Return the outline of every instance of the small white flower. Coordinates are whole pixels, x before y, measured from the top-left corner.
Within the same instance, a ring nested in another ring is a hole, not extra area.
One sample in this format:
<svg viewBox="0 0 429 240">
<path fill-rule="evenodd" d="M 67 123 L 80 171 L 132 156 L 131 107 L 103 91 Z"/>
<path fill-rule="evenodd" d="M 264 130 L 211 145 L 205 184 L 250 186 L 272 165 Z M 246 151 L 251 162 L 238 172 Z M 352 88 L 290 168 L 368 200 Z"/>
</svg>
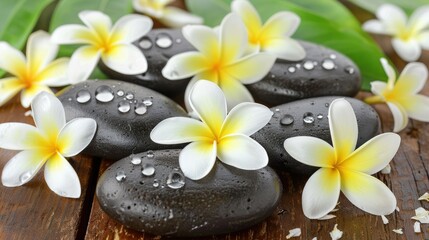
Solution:
<svg viewBox="0 0 429 240">
<path fill-rule="evenodd" d="M 426 191 L 423 195 L 418 198 L 418 200 L 423 201 L 424 200 L 429 202 L 429 193 L 427 192 Z"/>
<path fill-rule="evenodd" d="M 403 232 L 402 228 L 398 229 L 393 229 L 392 231 L 398 234 L 402 235 L 403 233 Z"/>
<path fill-rule="evenodd" d="M 394 133 L 384 133 L 373 138 L 355 150 L 358 137 L 358 124 L 352 106 L 344 99 L 336 99 L 331 104 L 329 110 L 329 125 L 333 146 L 322 140 L 314 137 L 304 136 L 293 137 L 285 140 L 284 145 L 287 152 L 299 162 L 321 168 L 313 174 L 307 182 L 302 193 L 302 205 L 305 216 L 311 219 L 317 219 L 323 217 L 335 208 L 341 192 L 356 206 L 362 210 L 375 215 L 386 215 L 392 213 L 396 206 L 396 199 L 390 189 L 379 180 L 371 175 L 377 173 L 389 163 L 396 153 L 400 144 L 400 136 Z"/>
<path fill-rule="evenodd" d="M 60 196 L 72 198 L 78 198 L 81 193 L 80 183 L 77 174 L 65 158 L 75 156 L 88 146 L 94 135 L 96 130 L 96 123 L 93 119 L 85 118 L 77 118 L 66 123 L 64 110 L 60 101 L 53 95 L 42 91 L 31 103 L 34 119 L 36 127 L 27 124 L 19 123 L 6 123 L 0 124 L 0 147 L 5 149 L 16 150 L 23 150 L 12 158 L 4 167 L 1 178 L 3 186 L 12 187 L 20 186 L 30 181 L 45 164 L 45 169 L 44 173 L 45 179 L 50 189 Z"/>
<path fill-rule="evenodd" d="M 5 42 L 0 42 L 0 68 L 8 72 L 12 76 L 0 79 L 0 107 L 8 101 L 20 91 L 22 90 L 21 95 L 21 103 L 23 107 L 28 108 L 31 102 L 37 94 L 43 91 L 51 92 L 50 87 L 55 87 L 64 86 L 70 84 L 67 75 L 67 67 L 69 63 L 69 58 L 61 58 L 54 61 L 58 51 L 58 45 L 51 42 L 49 34 L 43 31 L 38 31 L 31 34 L 28 40 L 26 50 L 26 57 L 18 50 L 14 48 Z"/>
<path fill-rule="evenodd" d="M 420 222 L 416 221 L 413 226 L 415 234 L 416 233 L 421 233 L 421 226 Z"/>
<path fill-rule="evenodd" d="M 198 80 L 202 79 L 211 81 L 219 85 L 225 95 L 229 109 L 242 102 L 254 102 L 253 98 L 248 90 L 243 84 L 251 84 L 259 81 L 269 72 L 275 61 L 275 56 L 269 53 L 256 53 L 249 55 L 244 55 L 248 45 L 246 29 L 238 14 L 229 14 L 223 20 L 218 31 L 205 26 L 185 26 L 182 30 L 184 37 L 199 51 L 191 51 L 175 55 L 168 61 L 162 72 L 163 76 L 170 80 L 176 80 L 193 77 L 189 83 L 185 92 L 185 102 L 188 112 L 192 110 L 189 104 L 189 93 L 193 86 Z"/>
<path fill-rule="evenodd" d="M 165 25 L 170 27 L 179 28 L 189 24 L 202 24 L 204 20 L 200 17 L 187 12 L 179 8 L 167 5 L 175 1 L 173 0 L 133 0 L 133 6 L 135 10 L 156 19 Z"/>
<path fill-rule="evenodd" d="M 411 218 L 412 219 L 419 221 L 422 223 L 429 223 L 429 211 L 428 211 L 422 207 L 420 207 L 416 209 L 415 212 L 416 215 Z"/>
<path fill-rule="evenodd" d="M 151 30 L 153 23 L 151 19 L 140 15 L 132 14 L 121 17 L 113 27 L 110 17 L 101 12 L 95 11 L 83 11 L 79 13 L 79 17 L 86 26 L 75 24 L 71 24 L 58 27 L 52 34 L 52 40 L 59 44 L 87 44 L 79 48 L 72 55 L 69 68 L 69 76 L 72 82 L 76 83 L 87 80 L 100 58 L 106 66 L 117 72 L 130 75 L 140 74 L 146 72 L 147 68 L 147 62 L 142 52 L 135 46 L 131 44 Z"/>
<path fill-rule="evenodd" d="M 299 228 L 295 228 L 290 230 L 289 229 L 289 233 L 286 237 L 286 239 L 289 239 L 293 237 L 297 237 L 301 236 L 301 229 Z"/>
<path fill-rule="evenodd" d="M 179 158 L 179 164 L 186 177 L 195 180 L 203 178 L 210 172 L 214 165 L 217 157 L 224 163 L 245 170 L 254 170 L 262 168 L 266 166 L 268 162 L 268 157 L 264 148 L 258 143 L 249 137 L 267 124 L 271 118 L 273 113 L 266 107 L 262 105 L 254 103 L 243 103 L 236 106 L 227 114 L 226 100 L 220 88 L 215 84 L 209 81 L 199 80 L 195 85 L 190 94 L 190 103 L 192 108 L 199 117 L 201 121 L 195 119 L 182 117 L 175 117 L 164 120 L 157 125 L 152 131 L 150 135 L 152 141 L 161 144 L 177 144 L 181 143 L 192 142 L 181 151 Z"/>
<path fill-rule="evenodd" d="M 410 118 L 425 122 L 429 122 L 429 97 L 418 94 L 424 87 L 428 77 L 428 72 L 427 68 L 424 64 L 415 62 L 407 64 L 397 80 L 394 69 L 389 65 L 386 59 L 382 58 L 381 61 L 383 67 L 388 77 L 388 82 L 377 81 L 371 82 L 371 91 L 375 96 L 365 99 L 365 102 L 370 104 L 379 103 L 386 103 L 392 112 L 394 120 L 394 132 L 398 132 L 404 129 L 407 125 Z"/>
<path fill-rule="evenodd" d="M 334 228 L 330 233 L 331 239 L 333 240 L 337 240 L 341 238 L 343 234 L 343 232 L 337 228 L 338 224 L 336 224 L 335 223 Z"/>
<path fill-rule="evenodd" d="M 422 48 L 428 50 L 429 50 L 429 5 L 423 6 L 415 10 L 415 11 L 408 20 L 407 17 L 403 10 L 396 6 L 391 4 L 382 4 L 377 10 L 376 15 L 378 19 L 376 20 L 370 20 L 364 23 L 363 27 L 366 31 L 378 34 L 388 35 L 392 36 L 392 46 L 401 58 L 407 61 L 416 61 L 421 56 Z"/>
<path fill-rule="evenodd" d="M 300 23 L 300 17 L 292 12 L 283 11 L 279 12 L 272 16 L 263 24 L 257 11 L 251 3 L 247 0 L 234 0 L 231 4 L 232 12 L 237 13 L 242 19 L 247 29 L 250 48 L 254 51 L 263 51 L 272 53 L 281 59 L 293 61 L 301 60 L 305 57 L 306 53 L 303 47 L 296 41 L 290 38 L 297 29 Z"/>
</svg>

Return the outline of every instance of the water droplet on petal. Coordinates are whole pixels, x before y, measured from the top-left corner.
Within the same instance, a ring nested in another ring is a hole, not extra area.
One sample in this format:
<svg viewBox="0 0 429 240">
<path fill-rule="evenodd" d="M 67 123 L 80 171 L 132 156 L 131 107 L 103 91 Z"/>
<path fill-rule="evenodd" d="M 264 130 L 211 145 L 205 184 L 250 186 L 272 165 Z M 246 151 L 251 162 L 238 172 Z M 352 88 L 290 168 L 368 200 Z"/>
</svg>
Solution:
<svg viewBox="0 0 429 240">
<path fill-rule="evenodd" d="M 30 171 L 29 171 L 22 173 L 19 177 L 19 179 L 22 184 L 28 182 L 30 179 L 32 175 L 32 172 Z"/>
<path fill-rule="evenodd" d="M 147 108 L 145 104 L 143 103 L 138 103 L 137 105 L 136 103 L 135 109 L 135 113 L 138 115 L 142 115 L 146 113 L 147 112 Z"/>
<path fill-rule="evenodd" d="M 167 48 L 171 46 L 173 42 L 172 43 L 172 38 L 168 35 L 164 33 L 162 33 L 158 35 L 155 42 L 156 42 L 156 45 L 161 48 Z"/>
<path fill-rule="evenodd" d="M 140 42 L 139 44 L 141 48 L 146 49 L 150 49 L 152 47 L 152 43 L 150 39 L 146 37 L 144 37 Z"/>
<path fill-rule="evenodd" d="M 280 124 L 283 125 L 287 126 L 292 124 L 294 121 L 294 119 L 292 115 L 288 114 L 286 114 L 286 116 L 285 114 L 281 120 L 280 119 Z"/>
<path fill-rule="evenodd" d="M 118 90 L 117 93 L 117 95 L 121 97 L 125 95 L 125 92 L 122 90 Z"/>
<path fill-rule="evenodd" d="M 345 72 L 352 75 L 353 73 L 354 75 L 355 69 L 353 67 L 349 66 L 345 68 Z"/>
<path fill-rule="evenodd" d="M 114 97 L 114 93 L 112 89 L 109 87 L 104 85 L 99 87 L 98 87 L 95 92 L 95 96 L 98 101 L 103 102 L 108 102 L 112 101 Z"/>
<path fill-rule="evenodd" d="M 170 173 L 167 179 L 167 186 L 173 189 L 178 189 L 182 188 L 185 184 L 185 178 L 181 173 L 177 171 L 174 171 Z"/>
<path fill-rule="evenodd" d="M 116 176 L 116 180 L 119 182 L 121 182 L 125 181 L 126 177 L 125 173 L 122 171 L 118 171 L 120 172 L 117 172 Z"/>
<path fill-rule="evenodd" d="M 292 66 L 293 67 L 289 67 L 288 70 L 291 74 L 292 73 L 296 72 L 296 68 Z"/>
<path fill-rule="evenodd" d="M 142 170 L 142 174 L 145 176 L 151 176 L 155 173 L 155 169 L 153 165 L 149 163 L 145 163 L 144 165 L 143 163 Z"/>
<path fill-rule="evenodd" d="M 314 119 L 315 121 L 313 114 L 309 112 L 308 112 L 303 115 L 303 119 L 304 123 L 309 124 L 314 123 Z"/>
<path fill-rule="evenodd" d="M 307 70 L 311 70 L 314 69 L 314 65 L 312 61 L 307 61 L 303 64 L 303 68 Z"/>
<path fill-rule="evenodd" d="M 142 161 L 140 157 L 134 156 L 133 158 L 132 156 L 131 163 L 134 165 L 140 165 Z"/>
<path fill-rule="evenodd" d="M 79 103 L 87 103 L 91 98 L 90 92 L 88 90 L 84 89 L 79 91 L 78 91 L 76 95 L 76 101 Z"/>
<path fill-rule="evenodd" d="M 335 64 L 334 61 L 333 61 L 330 59 L 327 59 L 323 60 L 322 64 L 322 68 L 324 68 L 326 70 L 333 70 L 335 68 Z"/>
<path fill-rule="evenodd" d="M 132 108 L 131 107 L 130 103 L 124 100 L 124 101 L 119 102 L 118 104 L 118 108 L 119 112 L 124 113 L 130 112 L 128 111 Z"/>
</svg>

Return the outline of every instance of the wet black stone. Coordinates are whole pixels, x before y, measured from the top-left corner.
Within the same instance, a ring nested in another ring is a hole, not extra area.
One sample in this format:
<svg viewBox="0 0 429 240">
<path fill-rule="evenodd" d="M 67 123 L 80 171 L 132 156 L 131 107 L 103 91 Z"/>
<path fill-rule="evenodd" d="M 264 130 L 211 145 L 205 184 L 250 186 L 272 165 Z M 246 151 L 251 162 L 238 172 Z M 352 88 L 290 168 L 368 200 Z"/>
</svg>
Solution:
<svg viewBox="0 0 429 240">
<path fill-rule="evenodd" d="M 137 154 L 123 159 L 115 163 L 106 170 L 100 178 L 97 185 L 96 194 L 101 207 L 109 216 L 128 227 L 136 230 L 158 235 L 167 235 L 175 237 L 187 237 L 206 236 L 227 233 L 247 228 L 260 222 L 272 214 L 279 202 L 282 194 L 282 183 L 274 171 L 268 167 L 255 171 L 246 171 L 225 165 L 218 161 L 208 176 L 198 181 L 184 179 L 185 184 L 181 188 L 173 189 L 168 186 L 167 181 L 169 174 L 173 172 L 180 173 L 178 157 L 181 150 L 161 150 L 154 152 L 154 158 L 147 157 L 147 153 Z M 152 163 L 155 168 L 155 173 L 151 176 L 143 176 L 142 171 L 142 165 L 133 165 L 131 161 L 132 157 L 142 157 L 142 164 Z"/>
<path fill-rule="evenodd" d="M 257 141 L 265 148 L 269 156 L 269 164 L 274 168 L 302 174 L 309 174 L 318 169 L 301 163 L 293 159 L 286 151 L 283 146 L 285 139 L 296 136 L 311 136 L 320 138 L 332 144 L 327 115 L 330 103 L 338 97 L 329 96 L 331 97 L 323 97 L 300 100 L 271 108 L 274 114 L 269 123 L 263 128 L 252 136 Z M 380 121 L 377 113 L 373 108 L 359 100 L 352 98 L 344 98 L 350 102 L 355 112 L 358 124 L 358 128 L 359 132 L 357 146 L 359 146 L 378 134 L 380 130 Z M 303 121 L 306 116 L 308 124 Z M 314 122 L 310 122 L 312 116 Z"/>
<path fill-rule="evenodd" d="M 151 141 L 149 135 L 152 129 L 161 121 L 167 118 L 177 116 L 187 116 L 186 112 L 172 100 L 152 90 L 134 84 L 112 80 L 101 80 L 99 81 L 89 80 L 64 89 L 58 96 L 64 106 L 67 120 L 79 117 L 85 117 L 92 118 L 97 121 L 97 131 L 94 138 L 89 146 L 85 149 L 83 153 L 93 156 L 116 160 L 123 158 L 133 152 L 142 152 L 151 149 L 157 149 L 178 148 L 178 145 L 159 145 Z M 95 96 L 96 90 L 101 86 L 107 86 L 113 91 L 115 96 L 113 100 L 109 102 L 101 102 L 97 100 Z M 77 103 L 77 93 L 82 90 L 87 90 L 92 98 L 87 103 Z M 140 115 L 135 112 L 135 108 L 143 104 L 142 100 L 151 100 L 152 106 L 146 106 L 147 110 L 144 114 Z M 117 109 L 120 102 L 130 103 L 130 109 L 127 113 L 122 113 Z M 133 93 L 133 99 L 126 99 L 127 93 Z M 124 96 L 118 96 L 116 91 L 124 91 Z"/>
<path fill-rule="evenodd" d="M 276 105 L 299 99 L 321 96 L 335 95 L 342 96 L 352 96 L 356 95 L 360 88 L 361 82 L 360 72 L 354 63 L 349 59 L 340 53 L 328 48 L 308 42 L 300 41 L 306 51 L 307 55 L 304 60 L 292 62 L 278 59 L 272 69 L 261 81 L 247 86 L 256 101 L 271 105 Z M 131 82 L 156 90 L 167 95 L 173 95 L 184 92 L 189 79 L 170 81 L 162 76 L 161 71 L 164 67 L 167 61 L 173 56 L 179 53 L 196 50 L 182 35 L 181 30 L 165 29 L 155 29 L 135 43 L 145 55 L 148 61 L 148 71 L 141 75 L 124 75 L 113 71 L 103 66 L 102 70 L 113 78 Z M 166 48 L 161 48 L 156 44 L 156 40 L 161 36 L 166 36 L 170 36 L 172 45 Z M 151 41 L 151 47 L 143 50 L 142 46 L 145 41 Z M 324 60 L 326 68 L 323 67 Z"/>
</svg>

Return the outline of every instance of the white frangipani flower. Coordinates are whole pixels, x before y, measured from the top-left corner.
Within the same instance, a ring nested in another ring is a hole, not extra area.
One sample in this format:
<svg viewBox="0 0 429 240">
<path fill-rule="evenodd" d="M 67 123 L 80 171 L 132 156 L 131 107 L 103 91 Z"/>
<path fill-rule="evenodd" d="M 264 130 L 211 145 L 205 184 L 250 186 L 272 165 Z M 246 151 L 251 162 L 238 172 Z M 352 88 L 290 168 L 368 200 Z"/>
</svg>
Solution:
<svg viewBox="0 0 429 240">
<path fill-rule="evenodd" d="M 423 6 L 415 10 L 415 11 L 408 20 L 407 17 L 403 10 L 396 6 L 391 4 L 382 4 L 377 10 L 376 15 L 378 19 L 370 20 L 364 23 L 363 27 L 366 31 L 378 34 L 388 35 L 392 36 L 392 46 L 401 58 L 407 61 L 416 61 L 421 55 L 423 49 L 429 50 L 429 5 Z"/>
<path fill-rule="evenodd" d="M 194 76 L 188 85 L 185 94 L 185 101 L 188 111 L 192 110 L 189 104 L 189 94 L 194 85 L 198 80 L 202 79 L 211 81 L 219 85 L 226 97 L 228 110 L 240 103 L 245 102 L 254 102 L 253 98 L 248 90 L 243 84 L 250 84 L 260 81 L 269 72 L 275 61 L 275 56 L 268 53 L 256 53 L 249 55 L 244 55 L 248 45 L 246 29 L 238 14 L 229 14 L 223 20 L 218 31 L 205 26 L 185 26 L 182 30 L 184 37 L 199 51 L 191 51 L 178 54 L 169 59 L 166 65 L 162 71 L 163 76 L 170 80 L 178 80 Z"/>
<path fill-rule="evenodd" d="M 133 6 L 136 11 L 144 14 L 156 19 L 165 25 L 170 27 L 179 28 L 189 24 L 202 24 L 203 20 L 200 16 L 194 15 L 179 8 L 167 5 L 175 1 L 173 0 L 133 0 Z"/>
<path fill-rule="evenodd" d="M 231 4 L 231 8 L 233 12 L 238 14 L 242 19 L 247 29 L 250 48 L 254 51 L 260 51 L 269 52 L 275 54 L 278 58 L 286 60 L 295 61 L 302 60 L 306 55 L 304 48 L 296 41 L 290 38 L 297 29 L 300 23 L 300 17 L 292 12 L 287 12 L 285 11 L 279 12 L 272 16 L 263 24 L 257 11 L 251 3 L 247 0 L 234 0 Z"/>
<path fill-rule="evenodd" d="M 0 68 L 8 72 L 12 76 L 0 79 L 0 107 L 8 101 L 20 91 L 22 90 L 21 95 L 21 103 L 23 107 L 28 108 L 31 102 L 36 95 L 43 91 L 51 92 L 50 87 L 55 87 L 64 86 L 70 84 L 67 75 L 67 67 L 69 63 L 69 58 L 61 58 L 54 61 L 58 51 L 58 45 L 51 42 L 49 34 L 43 31 L 38 31 L 31 34 L 28 40 L 26 50 L 26 56 L 21 52 L 5 42 L 0 42 Z"/>
<path fill-rule="evenodd" d="M 334 209 L 338 201 L 341 192 L 356 206 L 362 210 L 375 215 L 387 215 L 393 212 L 396 206 L 396 199 L 390 189 L 379 180 L 371 175 L 378 172 L 388 164 L 396 153 L 400 144 L 400 136 L 394 133 L 384 133 L 373 138 L 355 150 L 358 137 L 358 125 L 353 109 L 349 102 L 344 99 L 336 99 L 331 104 L 329 110 L 329 125 L 333 146 L 322 140 L 314 137 L 304 136 L 293 137 L 285 140 L 284 145 L 285 149 L 293 158 L 302 163 L 319 168 L 310 178 L 305 185 L 302 195 L 302 205 L 305 216 L 311 219 L 317 219 L 324 216 Z"/>
<path fill-rule="evenodd" d="M 388 63 L 386 59 L 381 59 L 381 62 L 388 77 L 388 82 L 377 81 L 371 82 L 371 91 L 375 96 L 366 98 L 365 101 L 370 104 L 381 103 L 387 103 L 387 104 L 393 115 L 394 121 L 394 131 L 398 132 L 404 129 L 407 125 L 410 118 L 425 122 L 429 122 L 429 97 L 418 94 L 425 86 L 428 76 L 428 72 L 427 68 L 424 64 L 416 62 L 407 64 L 397 80 L 395 71 Z"/>
<path fill-rule="evenodd" d="M 110 17 L 101 12 L 95 11 L 83 11 L 79 13 L 79 17 L 86 26 L 75 24 L 71 24 L 58 27 L 52 34 L 53 41 L 59 44 L 86 44 L 74 52 L 71 58 L 69 69 L 69 76 L 72 82 L 76 83 L 87 79 L 101 58 L 105 65 L 115 71 L 123 74 L 132 75 L 143 73 L 147 71 L 147 62 L 145 57 L 141 51 L 131 43 L 140 38 L 151 30 L 153 23 L 151 19 L 140 15 L 132 14 L 121 17 L 113 26 Z"/>
<path fill-rule="evenodd" d="M 227 114 L 226 100 L 221 90 L 217 85 L 210 81 L 200 80 L 195 85 L 190 94 L 190 103 L 192 108 L 202 121 L 184 117 L 175 117 L 164 120 L 157 125 L 152 131 L 150 135 L 152 141 L 161 144 L 175 144 L 192 142 L 181 151 L 179 158 L 179 163 L 182 170 L 186 177 L 195 180 L 203 178 L 210 172 L 214 165 L 217 157 L 224 163 L 245 170 L 254 170 L 262 168 L 266 166 L 268 162 L 268 157 L 264 148 L 258 143 L 249 137 L 267 124 L 271 118 L 273 113 L 266 107 L 262 105 L 254 103 L 241 103 L 235 107 Z"/>
<path fill-rule="evenodd" d="M 96 124 L 95 120 L 88 118 L 77 118 L 66 123 L 64 109 L 60 101 L 53 95 L 46 92 L 42 92 L 32 101 L 31 106 L 36 127 L 27 124 L 19 123 L 6 123 L 0 124 L 0 148 L 15 150 L 23 150 L 12 158 L 4 167 L 1 178 L 3 186 L 12 187 L 20 186 L 30 181 L 45 164 L 44 176 L 49 188 L 57 194 L 64 197 L 75 198 L 80 197 L 81 191 L 80 183 L 77 175 L 75 171 L 65 158 L 75 156 L 88 146 L 94 136 L 96 129 Z"/>
</svg>

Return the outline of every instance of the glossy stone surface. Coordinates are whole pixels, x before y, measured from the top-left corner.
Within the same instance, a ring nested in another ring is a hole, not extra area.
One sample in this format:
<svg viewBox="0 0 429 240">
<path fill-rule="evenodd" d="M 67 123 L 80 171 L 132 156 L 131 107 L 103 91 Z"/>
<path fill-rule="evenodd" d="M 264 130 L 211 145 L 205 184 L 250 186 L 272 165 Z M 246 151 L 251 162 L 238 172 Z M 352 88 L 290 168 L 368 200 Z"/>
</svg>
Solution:
<svg viewBox="0 0 429 240">
<path fill-rule="evenodd" d="M 133 84 L 120 81 L 110 80 L 89 80 L 64 89 L 58 96 L 64 106 L 67 120 L 79 117 L 94 118 L 97 122 L 97 132 L 91 144 L 85 149 L 84 153 L 93 156 L 116 160 L 123 158 L 133 152 L 142 152 L 151 149 L 158 149 L 177 148 L 177 145 L 159 145 L 151 141 L 149 135 L 152 129 L 161 121 L 167 118 L 178 116 L 187 116 L 186 112 L 172 100 L 152 90 Z"/>
<path fill-rule="evenodd" d="M 297 136 L 311 136 L 320 138 L 332 144 L 327 114 L 328 115 L 329 104 L 338 97 L 329 96 L 331 97 L 323 97 L 300 100 L 271 108 L 274 113 L 273 117 L 267 125 L 252 136 L 257 141 L 265 148 L 269 156 L 270 161 L 269 165 L 276 169 L 285 170 L 301 174 L 309 174 L 318 169 L 301 163 L 293 159 L 286 151 L 283 146 L 284 140 L 287 138 Z M 357 146 L 359 146 L 378 134 L 380 130 L 380 121 L 377 113 L 372 107 L 359 100 L 352 98 L 344 98 L 350 102 L 355 112 L 358 124 L 359 133 Z"/>
<path fill-rule="evenodd" d="M 179 169 L 179 163 L 178 159 L 180 150 L 158 150 L 129 156 L 115 163 L 106 170 L 100 178 L 97 186 L 96 195 L 101 207 L 109 216 L 130 228 L 158 235 L 167 235 L 175 237 L 188 237 L 205 236 L 232 232 L 247 228 L 258 223 L 272 214 L 280 200 L 282 193 L 282 185 L 276 173 L 269 167 L 255 171 L 246 171 L 225 165 L 218 161 L 208 176 L 201 180 L 195 181 L 183 177 L 183 173 Z M 141 159 L 140 164 L 135 164 L 137 159 Z"/>
</svg>

